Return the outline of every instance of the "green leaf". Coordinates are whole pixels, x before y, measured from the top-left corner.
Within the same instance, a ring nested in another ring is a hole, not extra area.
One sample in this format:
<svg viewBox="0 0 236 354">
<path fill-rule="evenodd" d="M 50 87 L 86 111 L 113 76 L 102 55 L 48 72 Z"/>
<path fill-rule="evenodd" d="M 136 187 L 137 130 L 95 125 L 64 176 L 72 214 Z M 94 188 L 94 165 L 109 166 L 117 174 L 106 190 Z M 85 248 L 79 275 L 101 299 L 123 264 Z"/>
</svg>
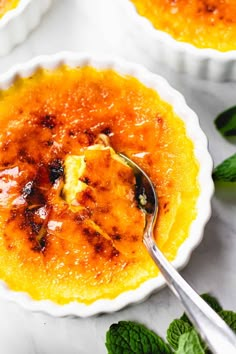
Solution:
<svg viewBox="0 0 236 354">
<path fill-rule="evenodd" d="M 212 309 L 218 313 L 223 310 L 223 309 L 219 302 L 218 301 L 215 297 L 208 293 L 205 293 L 200 296 L 207 302 L 207 303 Z M 191 324 L 191 323 L 186 314 L 184 313 L 181 317 L 180 319 L 185 322 L 189 324 Z"/>
<path fill-rule="evenodd" d="M 205 351 L 202 346 L 199 338 L 197 332 L 193 329 L 189 332 L 185 333 L 180 336 L 179 340 L 179 344 L 178 349 L 175 354 L 205 354 Z"/>
<path fill-rule="evenodd" d="M 185 321 L 183 322 L 187 323 L 192 326 L 192 323 L 191 322 L 185 313 L 180 317 L 180 320 Z"/>
<path fill-rule="evenodd" d="M 216 127 L 220 132 L 223 136 L 228 137 L 236 136 L 236 106 L 235 106 L 233 107 L 232 107 L 218 115 L 215 120 L 215 125 Z"/>
<path fill-rule="evenodd" d="M 142 325 L 129 321 L 121 321 L 117 324 L 112 324 L 106 335 L 106 346 L 109 354 L 169 354 L 173 353 L 170 347 L 158 336 L 153 332 Z"/>
<path fill-rule="evenodd" d="M 201 296 L 207 303 L 212 309 L 218 313 L 223 310 L 222 306 L 220 304 L 217 299 L 213 296 L 207 293 L 202 294 Z"/>
<path fill-rule="evenodd" d="M 236 154 L 233 155 L 225 160 L 219 165 L 214 169 L 213 175 L 213 179 L 216 181 L 232 182 L 236 182 Z"/>
<path fill-rule="evenodd" d="M 168 328 L 167 333 L 167 339 L 170 345 L 176 350 L 178 349 L 179 341 L 180 336 L 183 334 L 188 332 L 192 330 L 192 326 L 188 323 L 180 319 L 175 319 L 177 320 L 172 321 Z"/>
<path fill-rule="evenodd" d="M 219 313 L 219 314 L 222 318 L 235 333 L 236 333 L 236 313 L 232 311 L 228 311 L 224 310 L 220 312 Z"/>
</svg>

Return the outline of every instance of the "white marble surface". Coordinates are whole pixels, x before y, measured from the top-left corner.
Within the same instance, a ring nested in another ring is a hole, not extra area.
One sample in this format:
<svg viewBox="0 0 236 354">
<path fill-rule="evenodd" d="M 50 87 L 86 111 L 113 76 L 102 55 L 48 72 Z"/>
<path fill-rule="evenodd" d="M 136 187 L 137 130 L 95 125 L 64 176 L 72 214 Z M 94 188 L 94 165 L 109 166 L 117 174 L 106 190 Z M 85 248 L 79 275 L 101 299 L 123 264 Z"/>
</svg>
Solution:
<svg viewBox="0 0 236 354">
<path fill-rule="evenodd" d="M 136 39 L 130 35 L 126 21 L 126 16 L 119 11 L 119 0 L 54 0 L 53 6 L 45 16 L 41 24 L 28 38 L 24 43 L 16 48 L 7 56 L 0 59 L 0 73 L 4 72 L 16 63 L 22 62 L 40 54 L 48 54 L 63 50 L 86 51 L 93 53 L 112 54 L 122 56 L 129 60 L 141 63 L 151 70 L 162 75 L 167 78 L 171 85 L 185 95 L 187 102 L 196 112 L 199 116 L 202 127 L 209 139 L 209 149 L 216 164 L 236 151 L 236 145 L 225 141 L 218 133 L 214 127 L 213 120 L 217 113 L 230 106 L 236 104 L 236 84 L 204 82 L 178 75 L 156 63 L 142 47 L 143 38 Z M 145 324 L 164 336 L 169 322 L 182 313 L 182 307 L 166 287 L 141 304 L 123 310 L 115 314 L 103 315 L 96 318 L 84 319 L 58 319 L 40 314 L 27 312 L 16 305 L 0 300 L 0 352 L 4 354 L 75 354 L 106 353 L 105 344 L 105 333 L 111 324 L 120 320 L 136 320 Z M 234 187 L 234 193 L 217 188 L 213 203 L 213 215 L 206 228 L 203 242 L 194 252 L 189 263 L 181 274 L 200 292 L 211 292 L 216 294 L 226 308 L 236 310 L 236 274 L 235 270 L 236 240 L 236 195 Z"/>
</svg>

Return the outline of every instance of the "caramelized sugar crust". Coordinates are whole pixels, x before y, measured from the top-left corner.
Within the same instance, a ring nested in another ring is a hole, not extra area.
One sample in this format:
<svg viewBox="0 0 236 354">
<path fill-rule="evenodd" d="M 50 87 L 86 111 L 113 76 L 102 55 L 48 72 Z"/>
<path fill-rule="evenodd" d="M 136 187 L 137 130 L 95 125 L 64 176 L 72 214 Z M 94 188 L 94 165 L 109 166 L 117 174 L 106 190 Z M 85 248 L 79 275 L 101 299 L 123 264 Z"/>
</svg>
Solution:
<svg viewBox="0 0 236 354">
<path fill-rule="evenodd" d="M 116 151 L 124 153 L 138 163 L 153 180 L 159 195 L 160 210 L 155 231 L 155 237 L 158 244 L 169 259 L 173 259 L 188 234 L 190 226 L 196 215 L 196 203 L 199 193 L 197 180 L 198 165 L 195 159 L 192 142 L 187 138 L 184 125 L 168 104 L 162 101 L 154 90 L 146 88 L 134 78 L 121 76 L 110 70 L 99 71 L 89 67 L 74 69 L 62 67 L 52 72 L 41 70 L 28 79 L 18 79 L 10 89 L 0 92 L 0 255 L 0 278 L 6 281 L 12 289 L 29 293 L 34 299 L 50 299 L 61 304 L 75 300 L 88 304 L 100 299 L 113 298 L 125 291 L 136 288 L 146 280 L 156 276 L 158 272 L 142 242 L 144 218 L 134 199 L 134 177 L 131 170 L 98 151 L 85 150 L 95 143 L 98 134 L 106 134 L 110 139 L 111 145 Z M 82 180 L 89 188 L 84 192 L 78 193 L 76 205 L 70 205 L 65 199 L 63 192 L 65 177 L 65 159 L 70 155 L 84 155 L 87 163 Z"/>
<path fill-rule="evenodd" d="M 19 2 L 19 0 L 0 0 L 0 18 L 7 12 L 10 10 L 11 10 L 17 6 Z"/>
<path fill-rule="evenodd" d="M 186 42 L 200 48 L 210 48 L 225 52 L 225 51 L 236 50 L 236 4 L 235 0 L 131 0 L 136 6 L 139 13 L 150 20 L 155 28 L 168 33 L 178 41 Z"/>
</svg>

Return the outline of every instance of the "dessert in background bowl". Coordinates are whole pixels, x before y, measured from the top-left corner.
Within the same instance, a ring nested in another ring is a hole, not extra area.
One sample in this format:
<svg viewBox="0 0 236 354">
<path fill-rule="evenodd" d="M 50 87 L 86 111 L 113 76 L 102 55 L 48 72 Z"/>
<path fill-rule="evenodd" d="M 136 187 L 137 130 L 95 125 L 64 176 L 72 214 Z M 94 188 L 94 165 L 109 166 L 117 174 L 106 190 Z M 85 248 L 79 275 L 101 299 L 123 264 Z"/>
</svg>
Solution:
<svg viewBox="0 0 236 354">
<path fill-rule="evenodd" d="M 136 30 L 139 29 L 146 37 L 150 39 L 149 50 L 156 59 L 165 63 L 177 71 L 186 73 L 201 78 L 213 80 L 236 80 L 236 22 L 235 18 L 236 12 L 236 4 L 234 0 L 225 0 L 221 1 L 213 0 L 208 1 L 200 0 L 187 1 L 181 0 L 170 1 L 162 0 L 121 0 L 122 7 L 129 15 L 129 20 L 131 24 Z"/>
<path fill-rule="evenodd" d="M 39 23 L 43 14 L 46 12 L 53 0 L 0 0 L 0 56 L 5 55 L 11 51 L 14 46 L 24 41 L 27 36 Z"/>
<path fill-rule="evenodd" d="M 131 168 L 118 156 L 119 151 L 126 154 L 144 169 L 154 182 L 159 198 L 159 213 L 155 231 L 155 239 L 162 251 L 178 268 L 185 265 L 193 249 L 201 240 L 204 226 L 210 215 L 210 201 L 213 190 L 211 175 L 212 162 L 208 152 L 206 138 L 200 128 L 196 115 L 186 104 L 182 96 L 169 86 L 164 79 L 147 71 L 143 67 L 117 59 L 96 58 L 68 53 L 60 53 L 56 55 L 39 57 L 25 64 L 17 66 L 0 78 L 0 115 L 1 119 L 0 146 L 0 248 L 1 252 L 0 273 L 1 284 L 0 295 L 17 302 L 31 310 L 46 312 L 57 316 L 70 315 L 86 316 L 117 310 L 129 304 L 143 300 L 154 291 L 164 285 L 164 281 L 144 246 L 142 240 L 145 218 L 135 199 L 135 177 Z"/>
</svg>

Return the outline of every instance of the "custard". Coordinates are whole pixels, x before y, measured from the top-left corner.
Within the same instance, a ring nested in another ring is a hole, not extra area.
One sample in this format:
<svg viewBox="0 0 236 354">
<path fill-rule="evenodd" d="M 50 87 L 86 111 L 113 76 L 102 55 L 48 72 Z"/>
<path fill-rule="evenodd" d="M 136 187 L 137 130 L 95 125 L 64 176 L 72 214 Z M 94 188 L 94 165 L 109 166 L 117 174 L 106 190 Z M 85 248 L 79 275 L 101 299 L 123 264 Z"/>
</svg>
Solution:
<svg viewBox="0 0 236 354">
<path fill-rule="evenodd" d="M 0 18 L 4 16 L 7 12 L 13 9 L 18 5 L 19 1 L 20 0 L 0 0 Z"/>
<path fill-rule="evenodd" d="M 149 0 L 131 0 L 135 5 L 139 14 L 147 18 L 153 25 L 157 29 L 169 34 L 178 41 L 189 43 L 199 48 L 209 48 L 224 52 L 232 50 L 236 50 L 236 4 L 235 0 Z"/>
<path fill-rule="evenodd" d="M 187 136 L 184 122 L 175 114 L 172 107 L 161 99 L 155 90 L 146 87 L 134 77 L 120 75 L 112 70 L 99 70 L 91 67 L 73 68 L 63 66 L 52 71 L 38 70 L 31 78 L 17 79 L 10 89 L 0 91 L 0 255 L 0 279 L 4 280 L 12 290 L 25 292 L 35 299 L 49 299 L 62 305 L 73 301 L 90 304 L 99 299 L 113 299 L 123 292 L 137 288 L 146 281 L 158 275 L 158 271 L 142 242 L 145 216 L 138 207 L 135 197 L 135 178 L 132 170 L 117 157 L 116 153 L 122 152 L 139 164 L 151 178 L 157 191 L 159 200 L 159 213 L 155 230 L 156 242 L 170 261 L 174 259 L 180 246 L 188 236 L 191 224 L 196 217 L 196 207 L 199 194 L 198 176 L 199 168 L 194 152 L 193 143 Z M 98 140 L 100 134 L 108 136 L 111 147 L 104 148 Z"/>
</svg>

